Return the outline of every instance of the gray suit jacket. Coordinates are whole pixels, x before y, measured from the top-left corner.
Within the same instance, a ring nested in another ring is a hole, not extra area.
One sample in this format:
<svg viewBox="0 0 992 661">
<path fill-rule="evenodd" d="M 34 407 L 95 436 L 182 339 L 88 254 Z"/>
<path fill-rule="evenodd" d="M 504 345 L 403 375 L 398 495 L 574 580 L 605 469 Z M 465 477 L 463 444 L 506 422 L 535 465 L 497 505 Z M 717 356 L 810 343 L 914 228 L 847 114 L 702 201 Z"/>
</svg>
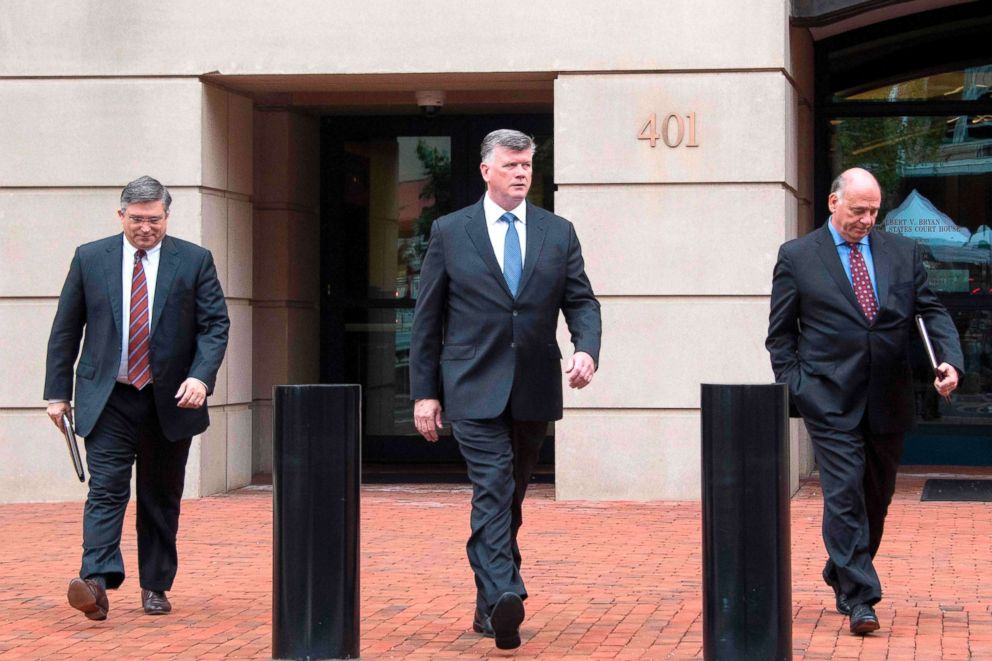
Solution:
<svg viewBox="0 0 992 661">
<path fill-rule="evenodd" d="M 209 423 L 207 408 L 185 409 L 177 407 L 174 395 L 186 377 L 198 378 L 211 392 L 227 346 L 229 323 L 226 304 L 210 252 L 194 244 L 166 235 L 162 243 L 150 329 L 151 365 L 159 422 L 165 436 L 173 441 L 188 438 L 205 430 Z M 122 279 L 123 238 L 120 234 L 77 247 L 64 285 L 49 339 L 44 396 L 47 400 L 73 400 L 73 370 L 85 328 L 85 339 L 76 369 L 75 404 L 75 424 L 77 433 L 85 437 L 91 433 L 114 387 L 120 365 L 122 342 L 127 341 L 122 329 L 123 284 Z"/>
<path fill-rule="evenodd" d="M 579 242 L 571 222 L 528 203 L 525 262 L 516 299 L 511 295 L 493 252 L 481 200 L 476 204 L 435 220 L 423 265 L 411 339 L 410 380 L 412 399 L 441 399 L 448 419 L 490 419 L 499 416 L 509 403 L 516 420 L 548 421 L 562 418 L 562 391 L 561 356 L 556 339 L 558 313 L 563 312 L 576 351 L 588 352 L 598 364 L 601 332 L 600 308 L 585 273 Z"/>
<path fill-rule="evenodd" d="M 923 315 L 939 361 L 950 363 L 963 374 L 963 359 L 957 330 L 943 305 L 929 288 L 919 246 L 910 239 L 874 230 L 870 240 L 880 307 L 874 323 L 869 326 L 846 274 L 827 226 L 782 245 L 774 271 L 767 345 L 776 379 L 788 385 L 792 400 L 803 417 L 844 431 L 857 427 L 866 412 L 872 432 L 895 433 L 908 430 L 916 423 L 909 355 L 911 333 L 916 333 L 915 314 Z"/>
</svg>

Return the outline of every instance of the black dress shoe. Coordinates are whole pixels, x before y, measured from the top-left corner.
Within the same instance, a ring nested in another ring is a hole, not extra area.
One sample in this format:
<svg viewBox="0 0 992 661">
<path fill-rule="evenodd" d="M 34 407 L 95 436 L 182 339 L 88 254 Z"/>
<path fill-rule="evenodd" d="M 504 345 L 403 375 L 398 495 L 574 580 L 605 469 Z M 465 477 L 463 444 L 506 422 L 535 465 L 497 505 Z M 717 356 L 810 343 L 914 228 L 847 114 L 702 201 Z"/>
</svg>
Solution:
<svg viewBox="0 0 992 661">
<path fill-rule="evenodd" d="M 109 609 L 109 601 L 104 587 L 94 579 L 73 578 L 69 583 L 67 596 L 69 604 L 74 608 L 81 611 L 89 619 L 98 621 L 106 619 Z"/>
<path fill-rule="evenodd" d="M 831 579 L 824 575 L 823 577 L 825 582 L 831 587 L 835 595 L 835 599 L 836 609 L 839 614 L 846 615 L 851 615 L 851 608 L 846 595 L 840 590 L 839 582 Z"/>
<path fill-rule="evenodd" d="M 506 592 L 498 599 L 492 610 L 489 620 L 494 635 L 496 647 L 500 649 L 513 649 L 519 647 L 521 643 L 519 632 L 519 627 L 524 618 L 524 607 L 521 597 L 514 593 Z"/>
<path fill-rule="evenodd" d="M 494 633 L 491 624 L 489 615 L 484 611 L 478 608 L 476 608 L 473 620 L 473 631 L 482 635 L 485 637 L 494 637 Z"/>
<path fill-rule="evenodd" d="M 850 630 L 852 634 L 863 635 L 878 630 L 880 626 L 874 610 L 870 605 L 862 603 L 852 607 L 850 618 Z"/>
<path fill-rule="evenodd" d="M 158 591 L 154 591 L 142 589 L 141 594 L 144 612 L 149 615 L 163 615 L 171 612 L 172 607 L 164 592 Z"/>
</svg>

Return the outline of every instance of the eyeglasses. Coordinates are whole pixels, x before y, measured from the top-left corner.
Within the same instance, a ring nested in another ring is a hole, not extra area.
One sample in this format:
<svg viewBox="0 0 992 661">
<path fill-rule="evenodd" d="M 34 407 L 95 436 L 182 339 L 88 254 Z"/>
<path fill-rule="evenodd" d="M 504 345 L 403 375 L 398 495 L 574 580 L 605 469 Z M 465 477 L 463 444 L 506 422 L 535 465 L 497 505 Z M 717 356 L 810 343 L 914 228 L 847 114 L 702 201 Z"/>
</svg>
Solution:
<svg viewBox="0 0 992 661">
<path fill-rule="evenodd" d="M 125 217 L 129 223 L 136 224 L 147 224 L 153 226 L 157 226 L 164 220 L 165 216 L 135 216 L 128 214 Z"/>
</svg>

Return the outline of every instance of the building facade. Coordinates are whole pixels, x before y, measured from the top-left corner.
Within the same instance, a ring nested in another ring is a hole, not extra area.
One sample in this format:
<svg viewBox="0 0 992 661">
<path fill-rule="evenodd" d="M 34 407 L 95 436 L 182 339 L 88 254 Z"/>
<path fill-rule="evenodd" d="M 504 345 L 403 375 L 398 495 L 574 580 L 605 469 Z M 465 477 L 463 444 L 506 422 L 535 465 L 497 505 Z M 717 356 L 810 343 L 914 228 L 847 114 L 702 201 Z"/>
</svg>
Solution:
<svg viewBox="0 0 992 661">
<path fill-rule="evenodd" d="M 86 489 L 71 476 L 64 443 L 42 411 L 45 343 L 74 246 L 120 231 L 114 210 L 124 183 L 148 173 L 169 186 L 174 196 L 169 232 L 213 250 L 232 319 L 231 343 L 211 404 L 212 426 L 193 442 L 186 489 L 191 498 L 240 487 L 271 469 L 272 385 L 294 383 L 361 382 L 365 399 L 366 460 L 400 464 L 451 460 L 452 440 L 430 449 L 413 434 L 405 379 L 409 329 L 425 238 L 434 217 L 479 199 L 478 143 L 489 129 L 507 126 L 533 133 L 539 143 L 532 199 L 574 221 L 603 311 L 604 335 L 600 371 L 590 388 L 566 393 L 566 416 L 551 429 L 556 493 L 562 499 L 695 499 L 699 497 L 700 383 L 770 383 L 772 375 L 764 345 L 772 270 L 779 245 L 824 223 L 827 185 L 839 169 L 857 164 L 881 169 L 890 230 L 910 234 L 933 246 L 928 268 L 963 331 L 969 371 L 956 405 L 946 410 L 920 390 L 922 463 L 932 438 L 956 439 L 963 451 L 948 463 L 991 463 L 974 450 L 992 411 L 992 290 L 990 252 L 992 147 L 987 3 L 951 1 L 687 0 L 598 3 L 576 0 L 497 6 L 450 0 L 427 3 L 239 2 L 104 3 L 3 0 L 0 9 L 0 347 L 0 497 L 3 502 L 82 499 Z M 793 481 L 813 467 L 801 425 L 793 422 Z M 563 328 L 559 340 L 566 358 L 571 349 Z"/>
</svg>

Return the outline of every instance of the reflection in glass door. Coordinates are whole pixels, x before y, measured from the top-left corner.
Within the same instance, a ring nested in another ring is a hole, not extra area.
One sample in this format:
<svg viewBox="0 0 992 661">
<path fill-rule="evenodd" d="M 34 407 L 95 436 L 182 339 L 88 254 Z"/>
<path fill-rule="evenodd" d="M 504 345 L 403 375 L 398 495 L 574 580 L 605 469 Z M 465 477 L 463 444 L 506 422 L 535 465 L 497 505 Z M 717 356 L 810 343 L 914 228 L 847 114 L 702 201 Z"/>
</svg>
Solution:
<svg viewBox="0 0 992 661">
<path fill-rule="evenodd" d="M 905 463 L 992 465 L 992 450 L 986 441 L 992 422 L 992 190 L 992 64 L 915 77 L 909 74 L 903 81 L 833 91 L 829 103 L 829 165 L 831 177 L 850 167 L 863 166 L 874 172 L 884 190 L 878 229 L 912 238 L 922 246 L 930 285 L 950 312 L 960 334 L 966 370 L 958 390 L 949 403 L 938 397 L 931 384 L 933 377 L 921 345 L 913 351 L 919 431 L 907 437 Z"/>
<path fill-rule="evenodd" d="M 551 117 L 538 115 L 506 118 L 487 116 L 459 117 L 325 118 L 322 140 L 321 262 L 323 290 L 321 317 L 321 380 L 328 383 L 360 383 L 363 389 L 363 456 L 366 462 L 392 465 L 415 464 L 461 464 L 461 458 L 453 439 L 446 435 L 437 443 L 424 442 L 414 430 L 408 381 L 410 336 L 422 262 L 434 219 L 477 201 L 485 189 L 479 171 L 479 145 L 484 135 L 494 128 L 511 125 L 534 135 L 539 145 L 530 197 L 534 203 L 553 209 Z M 553 443 L 546 443 L 542 458 L 549 472 L 553 464 Z"/>
<path fill-rule="evenodd" d="M 373 437 L 409 434 L 412 422 L 408 383 L 410 333 L 422 262 L 432 221 L 451 210 L 451 139 L 447 136 L 400 136 L 391 140 L 345 143 L 345 152 L 365 164 L 363 199 L 367 201 L 365 222 L 368 228 L 367 307 L 353 311 L 345 325 L 345 352 L 355 380 L 364 385 L 365 432 Z"/>
</svg>

